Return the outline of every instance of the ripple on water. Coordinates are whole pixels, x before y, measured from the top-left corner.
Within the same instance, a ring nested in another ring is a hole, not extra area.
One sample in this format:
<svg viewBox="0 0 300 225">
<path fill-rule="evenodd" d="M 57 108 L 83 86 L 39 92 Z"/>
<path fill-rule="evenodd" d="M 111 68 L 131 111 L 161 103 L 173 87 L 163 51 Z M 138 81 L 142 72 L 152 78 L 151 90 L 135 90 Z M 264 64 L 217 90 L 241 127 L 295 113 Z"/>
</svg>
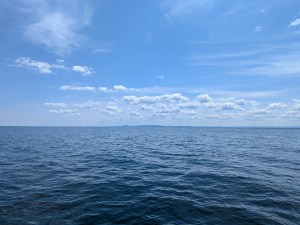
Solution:
<svg viewBox="0 0 300 225">
<path fill-rule="evenodd" d="M 300 187 L 298 183 L 300 176 L 298 172 L 300 163 L 300 129 L 197 128 L 180 127 L 126 127 L 104 128 L 48 128 L 0 127 L 0 224 L 153 224 L 297 224 L 300 220 Z"/>
</svg>

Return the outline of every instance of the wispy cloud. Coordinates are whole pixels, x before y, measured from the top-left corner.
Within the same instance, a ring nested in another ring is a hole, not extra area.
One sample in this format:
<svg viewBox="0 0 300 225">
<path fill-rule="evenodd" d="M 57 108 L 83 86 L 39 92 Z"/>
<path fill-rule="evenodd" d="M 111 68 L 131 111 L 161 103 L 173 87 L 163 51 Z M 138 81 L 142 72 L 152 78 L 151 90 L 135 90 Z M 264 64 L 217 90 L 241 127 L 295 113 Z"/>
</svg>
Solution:
<svg viewBox="0 0 300 225">
<path fill-rule="evenodd" d="M 49 110 L 50 113 L 59 114 L 65 114 L 73 116 L 78 116 L 81 114 L 79 113 L 75 110 L 71 109 L 52 109 L 54 110 Z"/>
<path fill-rule="evenodd" d="M 254 29 L 255 32 L 259 32 L 262 31 L 262 26 L 256 26 Z"/>
<path fill-rule="evenodd" d="M 197 12 L 199 12 L 199 10 L 208 9 L 212 8 L 214 4 L 214 0 L 166 0 L 163 5 L 166 10 L 165 15 L 165 16 L 167 20 L 171 21 L 172 19 L 185 17 L 193 14 Z"/>
<path fill-rule="evenodd" d="M 289 24 L 289 27 L 293 27 L 298 26 L 300 25 L 300 18 L 298 18 L 296 19 Z"/>
<path fill-rule="evenodd" d="M 300 53 L 293 51 L 287 52 L 277 52 L 267 51 L 263 52 L 258 50 L 259 51 L 247 52 L 248 51 L 237 53 L 219 54 L 204 56 L 206 55 L 192 55 L 184 58 L 187 65 L 194 66 L 219 67 L 226 67 L 229 75 L 254 75 L 277 76 L 299 76 L 300 72 Z"/>
<path fill-rule="evenodd" d="M 81 28 L 88 25 L 92 14 L 91 9 L 86 4 L 81 1 L 56 1 L 56 4 L 49 0 L 44 1 L 22 1 L 30 10 L 29 18 L 31 22 L 25 26 L 24 36 L 34 43 L 43 45 L 56 54 L 61 55 L 72 53 L 76 49 L 80 47 L 85 38 L 80 32 Z"/>
<path fill-rule="evenodd" d="M 87 86 L 74 86 L 68 85 L 64 85 L 60 87 L 60 90 L 65 91 L 84 91 L 95 92 L 96 90 L 96 88 L 95 87 Z"/>
<path fill-rule="evenodd" d="M 46 106 L 54 107 L 61 108 L 66 108 L 67 106 L 67 104 L 66 103 L 58 102 L 47 102 L 43 104 Z"/>
</svg>

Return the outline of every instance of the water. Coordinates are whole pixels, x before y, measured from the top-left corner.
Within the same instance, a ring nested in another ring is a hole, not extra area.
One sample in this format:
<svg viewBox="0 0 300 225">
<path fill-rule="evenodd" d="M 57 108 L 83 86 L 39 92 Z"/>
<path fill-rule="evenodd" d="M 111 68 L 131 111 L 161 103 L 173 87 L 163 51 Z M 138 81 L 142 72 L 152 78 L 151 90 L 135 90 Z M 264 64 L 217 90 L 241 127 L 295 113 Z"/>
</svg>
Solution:
<svg viewBox="0 0 300 225">
<path fill-rule="evenodd" d="M 0 224 L 121 224 L 300 224 L 300 129 L 211 128 L 167 127 L 125 127 L 103 128 L 48 128 L 0 127 Z"/>
</svg>

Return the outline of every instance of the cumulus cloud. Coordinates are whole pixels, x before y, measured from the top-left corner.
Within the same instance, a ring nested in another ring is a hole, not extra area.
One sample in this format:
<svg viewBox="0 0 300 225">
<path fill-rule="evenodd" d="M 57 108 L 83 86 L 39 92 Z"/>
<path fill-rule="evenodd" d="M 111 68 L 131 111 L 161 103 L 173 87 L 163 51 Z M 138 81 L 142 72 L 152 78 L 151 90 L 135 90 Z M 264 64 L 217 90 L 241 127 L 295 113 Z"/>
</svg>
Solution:
<svg viewBox="0 0 300 225">
<path fill-rule="evenodd" d="M 254 105 L 249 103 L 250 101 L 246 99 L 224 98 L 215 98 L 211 101 L 207 101 L 202 103 L 197 100 L 197 96 L 188 98 L 179 92 L 174 94 L 169 94 L 149 96 L 127 96 L 110 98 L 110 103 L 103 99 L 98 101 L 92 100 L 77 103 L 47 102 L 43 104 L 49 107 L 54 107 L 49 112 L 53 113 L 73 116 L 80 115 L 84 118 L 90 118 L 91 115 L 95 120 L 104 121 L 112 121 L 116 119 L 130 124 L 133 120 L 140 123 L 157 121 L 159 125 L 168 121 L 172 124 L 177 124 L 182 122 L 183 125 L 190 123 L 191 125 L 202 124 L 211 121 L 215 122 L 229 120 L 241 125 L 241 121 L 246 122 L 252 119 L 270 123 L 274 121 L 275 126 L 278 121 L 293 120 L 300 118 L 300 101 L 297 99 L 293 99 L 290 104 L 286 102 L 275 102 L 269 103 L 261 102 Z M 91 90 L 88 88 L 71 86 L 71 90 Z M 259 103 L 260 108 L 256 108 Z"/>
<path fill-rule="evenodd" d="M 49 0 L 44 1 L 24 1 L 23 3 L 28 7 L 30 14 L 27 14 L 32 22 L 26 25 L 24 35 L 26 38 L 34 43 L 42 45 L 46 47 L 56 54 L 61 55 L 70 54 L 76 49 L 80 47 L 85 38 L 80 32 L 80 29 L 88 25 L 92 14 L 91 9 L 84 3 L 80 1 L 59 1 L 54 4 Z"/>
<path fill-rule="evenodd" d="M 114 85 L 113 89 L 117 91 L 124 91 L 128 90 L 128 88 L 122 85 Z"/>
<path fill-rule="evenodd" d="M 86 66 L 84 66 L 74 65 L 72 68 L 73 71 L 78 72 L 84 75 L 91 75 L 92 73 L 92 69 Z"/>
<path fill-rule="evenodd" d="M 197 99 L 198 102 L 203 103 L 211 102 L 214 100 L 207 94 L 201 94 L 199 95 L 198 95 L 196 99 Z"/>
<path fill-rule="evenodd" d="M 251 115 L 261 116 L 266 115 L 268 115 L 272 113 L 266 109 L 253 109 L 255 110 L 250 110 L 248 113 Z"/>
<path fill-rule="evenodd" d="M 48 63 L 34 60 L 31 59 L 26 57 L 21 57 L 15 60 L 15 66 L 16 66 L 32 70 L 38 71 L 39 73 L 48 74 L 52 73 L 52 65 Z"/>
<path fill-rule="evenodd" d="M 68 85 L 64 85 L 60 87 L 60 90 L 65 91 L 86 91 L 95 92 L 96 90 L 96 88 L 95 87 L 87 86 L 74 86 Z"/>
<path fill-rule="evenodd" d="M 109 105 L 105 107 L 105 111 L 106 110 L 109 112 L 117 113 L 121 113 L 122 111 L 123 110 L 116 105 L 114 104 L 109 104 Z"/>
<path fill-rule="evenodd" d="M 299 26 L 300 24 L 300 18 L 298 18 L 296 19 L 289 24 L 289 27 Z"/>
<path fill-rule="evenodd" d="M 287 107 L 287 105 L 279 102 L 275 103 L 270 103 L 267 108 L 270 109 L 276 110 L 279 109 L 283 109 Z"/>
<path fill-rule="evenodd" d="M 100 87 L 97 89 L 101 92 L 106 92 L 104 93 L 112 92 L 112 90 L 106 87 Z"/>
<path fill-rule="evenodd" d="M 189 99 L 181 94 L 182 93 L 177 93 L 173 94 L 169 94 L 154 96 L 140 96 L 142 97 L 134 96 L 124 96 L 123 99 L 126 102 L 133 104 L 137 104 L 141 103 L 148 104 L 152 104 L 158 102 L 184 102 L 189 101 Z"/>
<path fill-rule="evenodd" d="M 240 106 L 232 102 L 224 102 L 226 103 L 221 103 L 217 104 L 218 108 L 221 110 L 243 110 Z"/>
</svg>

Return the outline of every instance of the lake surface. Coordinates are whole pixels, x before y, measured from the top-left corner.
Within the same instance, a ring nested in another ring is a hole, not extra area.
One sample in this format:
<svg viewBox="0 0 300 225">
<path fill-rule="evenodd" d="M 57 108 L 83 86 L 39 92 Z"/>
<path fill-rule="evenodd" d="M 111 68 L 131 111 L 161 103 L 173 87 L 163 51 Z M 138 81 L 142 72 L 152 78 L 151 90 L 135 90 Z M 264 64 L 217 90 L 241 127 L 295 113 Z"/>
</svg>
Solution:
<svg viewBox="0 0 300 225">
<path fill-rule="evenodd" d="M 59 128 L 27 127 L 0 127 L 0 225 L 44 224 L 190 224 L 300 224 L 300 129 L 224 128 L 164 127 Z"/>
</svg>

